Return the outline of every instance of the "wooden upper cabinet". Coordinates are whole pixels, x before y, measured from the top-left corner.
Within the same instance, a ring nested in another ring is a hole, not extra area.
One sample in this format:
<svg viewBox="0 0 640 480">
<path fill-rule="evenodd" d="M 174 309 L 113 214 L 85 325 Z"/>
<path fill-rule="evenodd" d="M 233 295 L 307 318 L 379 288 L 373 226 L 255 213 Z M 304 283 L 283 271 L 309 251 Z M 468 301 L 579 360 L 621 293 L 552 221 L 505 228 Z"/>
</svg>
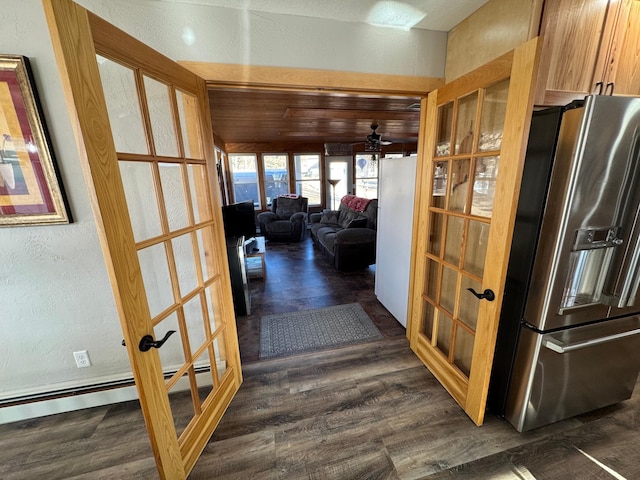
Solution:
<svg viewBox="0 0 640 480">
<path fill-rule="evenodd" d="M 609 53 L 609 60 L 606 66 L 605 77 L 607 82 L 613 82 L 615 86 L 615 94 L 633 95 L 640 96 L 640 0 L 623 0 L 621 7 Z"/>
<path fill-rule="evenodd" d="M 611 87 L 607 88 L 607 84 L 614 84 L 615 94 L 640 95 L 640 3 L 636 0 L 552 0 L 545 3 L 540 29 L 540 33 L 544 38 L 540 73 L 536 87 L 535 105 L 564 105 L 575 99 L 580 99 L 591 93 L 601 91 L 597 83 L 602 82 L 602 91 L 610 92 Z"/>
<path fill-rule="evenodd" d="M 581 98 L 593 91 L 596 82 L 602 81 L 602 71 L 606 62 L 613 28 L 611 20 L 616 17 L 619 2 L 615 0 L 553 0 L 545 3 L 542 19 L 540 33 L 543 37 L 543 45 L 540 74 L 537 83 L 535 103 L 539 105 L 563 105 L 576 98 Z"/>
</svg>

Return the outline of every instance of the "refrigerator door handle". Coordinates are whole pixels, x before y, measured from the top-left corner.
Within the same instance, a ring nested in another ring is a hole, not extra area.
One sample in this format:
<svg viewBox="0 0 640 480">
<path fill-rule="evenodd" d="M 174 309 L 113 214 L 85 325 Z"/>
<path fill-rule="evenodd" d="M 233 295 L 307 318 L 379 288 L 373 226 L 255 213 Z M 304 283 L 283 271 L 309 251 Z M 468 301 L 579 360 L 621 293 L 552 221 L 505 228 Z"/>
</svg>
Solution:
<svg viewBox="0 0 640 480">
<path fill-rule="evenodd" d="M 629 251 L 632 252 L 631 257 L 629 260 L 629 267 L 623 281 L 617 308 L 623 308 L 629 306 L 633 306 L 635 298 L 638 292 L 640 281 L 640 235 L 638 235 L 633 243 L 632 249 Z"/>
<path fill-rule="evenodd" d="M 554 339 L 547 339 L 542 343 L 545 347 L 557 353 L 562 354 L 589 347 L 609 342 L 634 335 L 640 334 L 640 329 L 635 329 L 607 336 L 574 343 L 575 344 L 566 344 Z"/>
<path fill-rule="evenodd" d="M 609 296 L 611 300 L 605 303 L 621 308 L 633 306 L 638 291 L 640 280 L 640 205 L 636 204 L 632 219 L 630 219 L 630 233 L 628 245 L 621 265 L 622 269 L 617 286 L 613 290 L 613 295 Z M 622 200 L 625 205 L 632 204 L 632 197 L 636 190 L 630 187 L 640 181 L 640 130 L 636 129 L 627 162 L 628 171 L 625 175 L 625 185 L 623 189 Z M 616 213 L 622 224 L 622 217 L 625 217 L 624 208 Z"/>
</svg>

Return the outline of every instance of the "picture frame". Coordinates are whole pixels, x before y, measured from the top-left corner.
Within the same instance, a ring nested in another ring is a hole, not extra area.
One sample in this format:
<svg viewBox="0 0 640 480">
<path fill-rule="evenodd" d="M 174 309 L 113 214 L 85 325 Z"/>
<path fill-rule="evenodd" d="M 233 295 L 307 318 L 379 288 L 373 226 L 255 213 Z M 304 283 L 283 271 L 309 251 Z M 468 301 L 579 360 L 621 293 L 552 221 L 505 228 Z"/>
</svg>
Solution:
<svg viewBox="0 0 640 480">
<path fill-rule="evenodd" d="M 38 99 L 28 58 L 23 56 L 0 54 L 0 226 L 16 226 L 62 224 L 71 223 L 72 220 L 51 147 L 48 134 Z"/>
</svg>

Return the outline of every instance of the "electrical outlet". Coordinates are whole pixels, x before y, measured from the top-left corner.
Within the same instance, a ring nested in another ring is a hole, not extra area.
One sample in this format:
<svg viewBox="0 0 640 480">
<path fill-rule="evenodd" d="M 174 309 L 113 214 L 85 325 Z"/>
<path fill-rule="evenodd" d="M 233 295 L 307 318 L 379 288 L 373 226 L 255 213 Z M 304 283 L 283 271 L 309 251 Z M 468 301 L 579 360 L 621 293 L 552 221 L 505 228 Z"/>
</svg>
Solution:
<svg viewBox="0 0 640 480">
<path fill-rule="evenodd" d="M 81 350 L 83 351 L 79 351 L 73 352 L 73 353 L 77 367 L 80 368 L 84 368 L 89 367 L 91 366 L 91 362 L 87 350 Z"/>
</svg>

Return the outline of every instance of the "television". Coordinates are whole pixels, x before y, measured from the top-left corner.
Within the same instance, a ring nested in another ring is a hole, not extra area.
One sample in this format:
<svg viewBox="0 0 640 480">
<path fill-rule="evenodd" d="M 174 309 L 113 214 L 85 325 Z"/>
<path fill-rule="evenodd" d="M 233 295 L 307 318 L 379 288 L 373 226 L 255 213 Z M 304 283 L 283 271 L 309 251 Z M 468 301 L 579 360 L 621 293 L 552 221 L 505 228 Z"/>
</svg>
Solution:
<svg viewBox="0 0 640 480">
<path fill-rule="evenodd" d="M 252 199 L 245 201 L 228 205 L 222 207 L 222 212 L 225 235 L 227 238 L 234 237 L 245 236 L 245 242 L 256 236 L 256 226 L 254 204 Z"/>
</svg>

